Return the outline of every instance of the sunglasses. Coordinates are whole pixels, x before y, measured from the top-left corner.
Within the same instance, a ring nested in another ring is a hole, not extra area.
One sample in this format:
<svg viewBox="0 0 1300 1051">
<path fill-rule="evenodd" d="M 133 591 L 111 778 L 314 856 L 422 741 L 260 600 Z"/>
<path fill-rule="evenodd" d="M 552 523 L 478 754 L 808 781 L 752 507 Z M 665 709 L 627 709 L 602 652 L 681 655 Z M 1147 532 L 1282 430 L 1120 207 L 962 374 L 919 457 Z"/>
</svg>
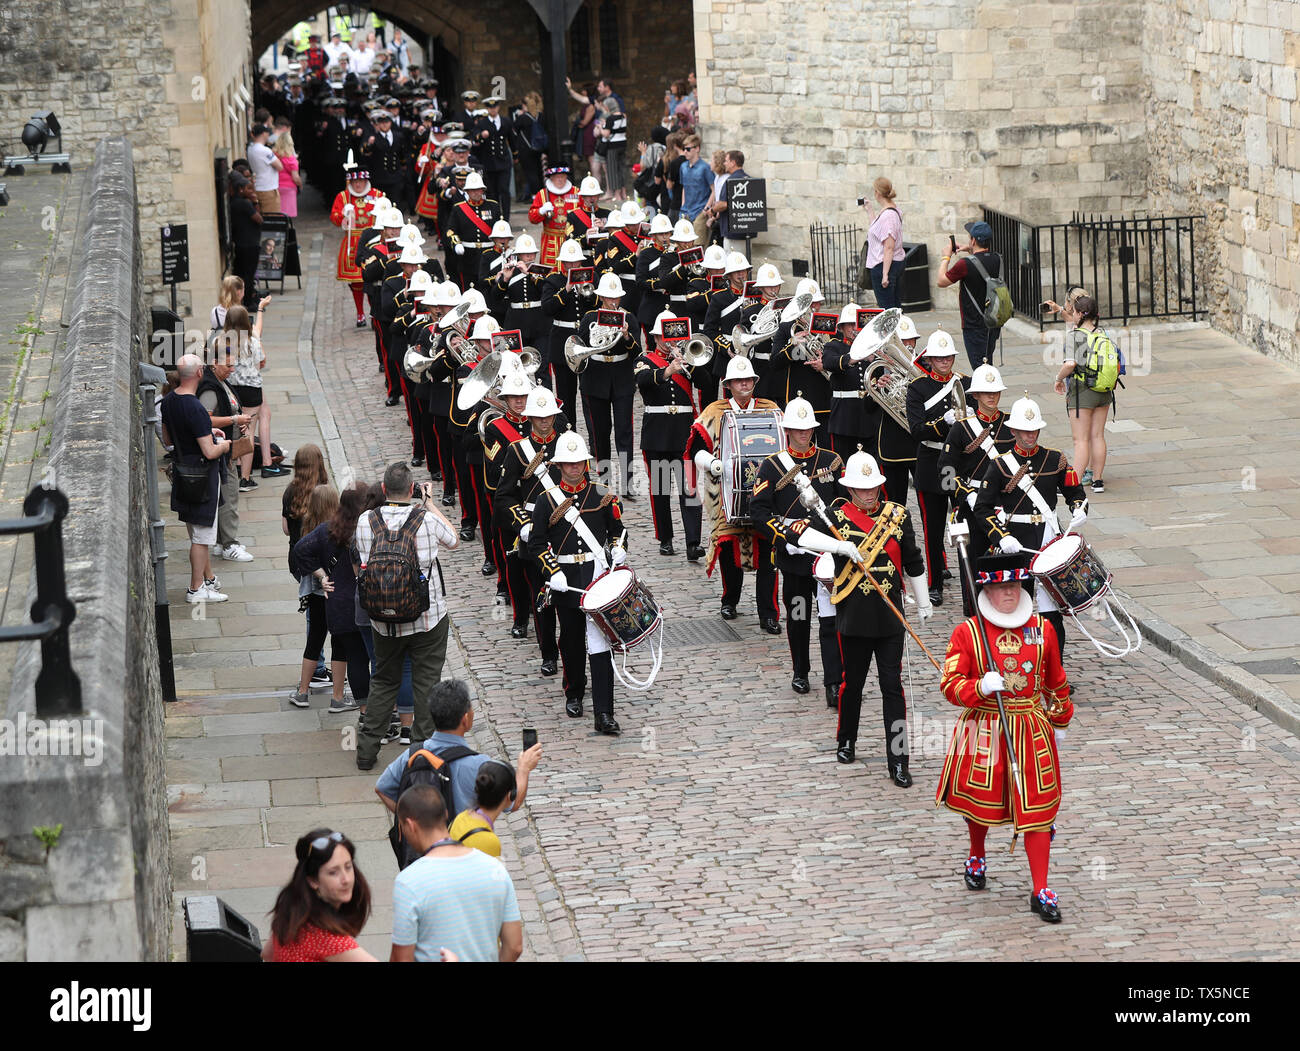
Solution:
<svg viewBox="0 0 1300 1051">
<path fill-rule="evenodd" d="M 318 837 L 310 842 L 309 847 L 311 851 L 323 852 L 331 843 L 338 844 L 342 843 L 344 837 L 341 832 L 335 831 L 325 836 Z"/>
</svg>

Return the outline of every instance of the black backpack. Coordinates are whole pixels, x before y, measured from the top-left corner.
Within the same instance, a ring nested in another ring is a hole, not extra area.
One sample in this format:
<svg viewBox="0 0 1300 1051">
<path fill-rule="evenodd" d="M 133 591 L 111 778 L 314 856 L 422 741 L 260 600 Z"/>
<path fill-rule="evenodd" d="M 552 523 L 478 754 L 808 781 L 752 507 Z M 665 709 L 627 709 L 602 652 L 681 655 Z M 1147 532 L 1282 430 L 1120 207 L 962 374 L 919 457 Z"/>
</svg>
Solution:
<svg viewBox="0 0 1300 1051">
<path fill-rule="evenodd" d="M 459 759 L 477 754 L 474 750 L 464 746 L 452 746 L 435 753 L 423 748 L 412 751 L 409 755 L 396 792 L 397 800 L 409 787 L 421 785 L 432 785 L 437 788 L 444 801 L 449 826 L 455 815 L 452 787 L 449 769 L 451 763 Z M 400 825 L 395 816 L 393 825 L 389 831 L 389 838 L 400 868 L 404 868 L 420 857 L 402 838 Z M 475 832 L 483 829 L 475 829 L 460 839 L 461 843 Z"/>
</svg>

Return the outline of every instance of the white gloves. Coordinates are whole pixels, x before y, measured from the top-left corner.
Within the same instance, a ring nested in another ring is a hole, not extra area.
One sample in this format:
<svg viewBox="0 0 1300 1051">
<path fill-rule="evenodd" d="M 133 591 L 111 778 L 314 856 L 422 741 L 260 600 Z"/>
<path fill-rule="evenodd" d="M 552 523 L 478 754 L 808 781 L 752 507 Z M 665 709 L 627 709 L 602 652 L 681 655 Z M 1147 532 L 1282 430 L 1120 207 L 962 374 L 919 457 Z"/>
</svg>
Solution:
<svg viewBox="0 0 1300 1051">
<path fill-rule="evenodd" d="M 553 214 L 554 210 L 554 206 L 547 200 L 539 209 L 539 214 L 546 216 Z"/>
<path fill-rule="evenodd" d="M 627 560 L 627 552 L 620 546 L 615 545 L 611 549 L 611 560 L 612 566 L 616 567 L 624 565 Z"/>
<path fill-rule="evenodd" d="M 465 249 L 464 245 L 460 243 L 456 243 L 454 247 L 454 253 L 458 256 L 463 256 L 465 253 Z"/>
<path fill-rule="evenodd" d="M 842 541 L 835 541 L 832 553 L 838 555 L 856 563 L 861 564 L 863 560 L 861 552 L 856 545 L 849 541 L 846 540 Z"/>
<path fill-rule="evenodd" d="M 1067 731 L 1064 729 L 1056 728 L 1054 731 L 1055 739 L 1058 745 L 1062 744 L 1065 740 Z"/>
<path fill-rule="evenodd" d="M 996 671 L 989 671 L 984 674 L 979 683 L 979 691 L 986 697 L 991 697 L 993 694 L 1005 691 L 1005 684 L 1001 675 Z"/>
<path fill-rule="evenodd" d="M 999 542 L 999 549 L 1001 553 L 1009 555 L 1019 554 L 1023 549 L 1021 544 L 1013 535 L 1006 535 Z"/>
<path fill-rule="evenodd" d="M 349 203 L 350 204 L 345 204 L 342 210 L 342 214 L 345 219 L 350 218 L 355 215 L 355 206 Z"/>
<path fill-rule="evenodd" d="M 1068 531 L 1075 531 L 1087 520 L 1087 512 L 1080 505 L 1072 514 L 1067 532 Z"/>
<path fill-rule="evenodd" d="M 556 572 L 550 578 L 548 583 L 551 590 L 557 592 L 564 592 L 569 590 L 566 577 L 563 572 Z"/>
<path fill-rule="evenodd" d="M 427 156 L 422 155 L 417 158 L 416 164 L 418 168 L 423 168 L 427 163 Z"/>
<path fill-rule="evenodd" d="M 519 538 L 522 543 L 527 543 L 531 535 L 532 527 L 532 523 L 530 522 L 524 524 L 519 533 Z"/>
<path fill-rule="evenodd" d="M 956 422 L 956 414 L 954 409 L 950 408 L 944 413 L 943 419 L 944 423 L 951 426 Z"/>
<path fill-rule="evenodd" d="M 838 540 L 827 534 L 811 528 L 803 531 L 799 539 L 799 547 L 805 550 L 833 554 L 861 564 L 862 557 L 856 545 L 846 540 Z"/>
<path fill-rule="evenodd" d="M 922 623 L 933 615 L 933 607 L 930 600 L 926 577 L 922 575 L 906 577 L 907 585 L 917 606 L 918 615 Z"/>
<path fill-rule="evenodd" d="M 973 510 L 975 506 L 978 494 L 973 490 L 967 494 L 966 501 L 969 508 Z"/>
</svg>

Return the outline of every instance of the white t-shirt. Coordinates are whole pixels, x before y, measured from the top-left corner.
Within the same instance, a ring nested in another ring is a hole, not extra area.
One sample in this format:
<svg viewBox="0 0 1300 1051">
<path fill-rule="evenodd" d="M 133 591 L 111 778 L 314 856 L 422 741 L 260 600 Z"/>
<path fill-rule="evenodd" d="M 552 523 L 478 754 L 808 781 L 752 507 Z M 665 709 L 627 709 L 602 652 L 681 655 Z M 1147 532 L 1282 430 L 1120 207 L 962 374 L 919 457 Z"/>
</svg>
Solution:
<svg viewBox="0 0 1300 1051">
<path fill-rule="evenodd" d="M 375 60 L 376 54 L 373 48 L 364 45 L 358 49 L 353 49 L 353 69 L 360 75 L 368 74 Z"/>
<path fill-rule="evenodd" d="M 247 156 L 253 175 L 254 190 L 260 192 L 266 192 L 278 189 L 279 183 L 279 173 L 273 168 L 274 153 L 268 146 L 254 142 L 247 145 Z"/>
</svg>

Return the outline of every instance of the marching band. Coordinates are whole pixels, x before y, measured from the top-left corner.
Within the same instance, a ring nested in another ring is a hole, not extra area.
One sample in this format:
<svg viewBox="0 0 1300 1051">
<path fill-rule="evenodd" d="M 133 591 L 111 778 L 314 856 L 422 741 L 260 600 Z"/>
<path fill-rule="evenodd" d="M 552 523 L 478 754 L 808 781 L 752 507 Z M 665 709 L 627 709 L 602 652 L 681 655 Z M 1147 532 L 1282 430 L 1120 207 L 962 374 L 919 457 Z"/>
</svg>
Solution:
<svg viewBox="0 0 1300 1051">
<path fill-rule="evenodd" d="M 789 297 L 775 265 L 752 266 L 742 253 L 697 245 L 691 223 L 646 218 L 634 202 L 604 212 L 599 182 L 589 176 L 575 189 L 565 167 L 550 168 L 528 210 L 542 237 L 514 233 L 478 171 L 467 166 L 461 128 L 433 127 L 415 161 L 419 216 L 444 260 L 430 260 L 425 239 L 349 158 L 331 217 L 343 230 L 336 269 L 362 312 L 366 294 L 389 405 L 405 402 L 415 464 L 443 483 L 443 505 L 461 504 L 461 539 L 482 531 L 485 576 L 497 578 L 497 602 L 511 607 L 510 638 L 535 638 L 542 677 L 560 673 L 566 714 L 581 718 L 589 685 L 597 733 L 615 736 L 614 683 L 643 690 L 658 671 L 664 615 L 646 582 L 647 556 L 634 568 L 622 501 L 635 497 L 634 398 L 643 405 L 640 443 L 658 555 L 675 558 L 680 534 L 686 560 L 721 572 L 720 617 L 735 621 L 746 571 L 752 572 L 760 630 L 779 636 L 783 606 L 794 694 L 810 694 L 814 621 L 826 704 L 836 712 L 835 755 L 839 763 L 855 763 L 865 682 L 875 660 L 887 777 L 900 788 L 912 786 L 902 666 L 910 635 L 936 667 L 943 697 L 961 709 L 935 800 L 965 817 L 971 842 L 963 880 L 972 891 L 985 888 L 987 827 L 1008 822 L 1024 837 L 1031 870 L 1031 910 L 1047 922 L 1060 922 L 1059 902 L 1046 883 L 1048 844 L 1061 796 L 1057 742 L 1073 711 L 1063 663 L 1065 622 L 1091 606 L 1118 607 L 1105 566 L 1078 530 L 1087 521 L 1087 498 L 1065 454 L 1041 445 L 1042 409 L 1028 396 L 1001 410 L 1002 374 L 987 362 L 968 377 L 955 371 L 956 343 L 940 329 L 925 339 L 897 308 L 828 307 L 815 282 L 804 280 Z M 953 632 L 941 666 L 914 631 L 944 603 L 950 546 L 966 617 Z M 633 653 L 655 651 L 649 679 L 638 679 L 627 667 Z M 1056 510 L 1062 498 L 1072 515 L 1063 531 Z M 908 509 L 909 483 L 916 489 L 917 518 Z M 586 438 L 575 429 L 579 404 Z"/>
</svg>

